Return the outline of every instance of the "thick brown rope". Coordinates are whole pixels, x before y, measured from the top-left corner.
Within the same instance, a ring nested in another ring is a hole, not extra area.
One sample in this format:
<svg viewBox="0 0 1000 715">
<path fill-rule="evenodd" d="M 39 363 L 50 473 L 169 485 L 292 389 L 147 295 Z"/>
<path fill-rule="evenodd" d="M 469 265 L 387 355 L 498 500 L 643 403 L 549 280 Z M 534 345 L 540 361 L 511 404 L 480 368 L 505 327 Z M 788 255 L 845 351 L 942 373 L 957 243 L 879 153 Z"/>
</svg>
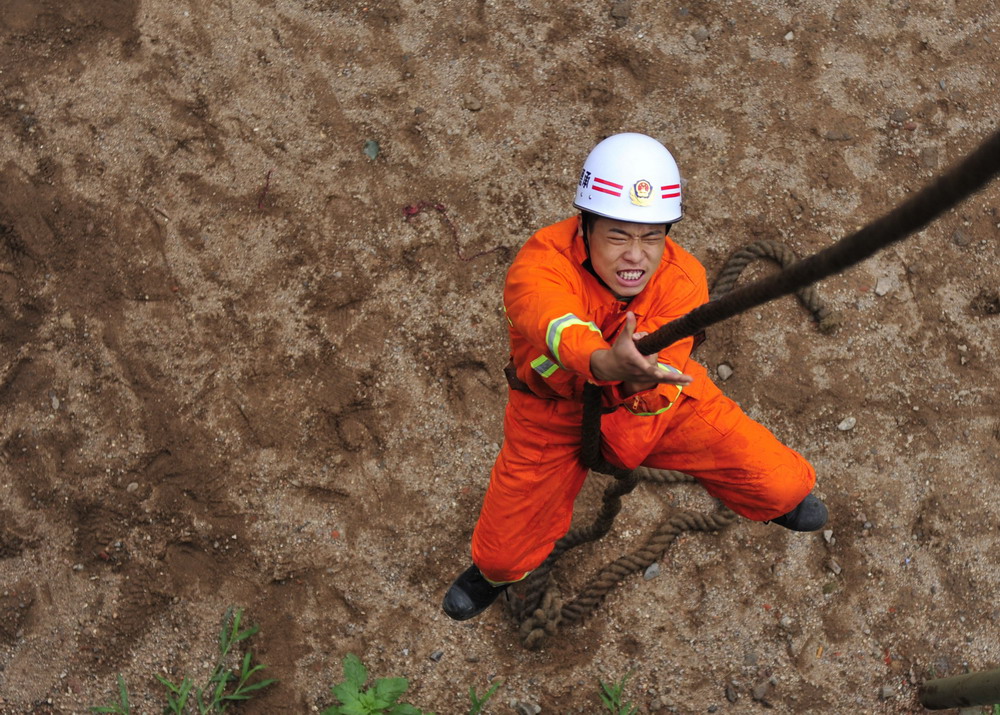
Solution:
<svg viewBox="0 0 1000 715">
<path fill-rule="evenodd" d="M 731 255 L 723 269 L 718 276 L 710 292 L 710 300 L 714 300 L 731 291 L 747 265 L 759 258 L 770 258 L 786 269 L 799 259 L 791 249 L 780 243 L 768 240 L 762 240 L 747 246 Z M 830 334 L 840 327 L 841 322 L 839 313 L 828 308 L 820 299 L 814 284 L 796 290 L 797 296 L 802 304 L 812 313 L 820 331 L 825 334 Z"/>
</svg>

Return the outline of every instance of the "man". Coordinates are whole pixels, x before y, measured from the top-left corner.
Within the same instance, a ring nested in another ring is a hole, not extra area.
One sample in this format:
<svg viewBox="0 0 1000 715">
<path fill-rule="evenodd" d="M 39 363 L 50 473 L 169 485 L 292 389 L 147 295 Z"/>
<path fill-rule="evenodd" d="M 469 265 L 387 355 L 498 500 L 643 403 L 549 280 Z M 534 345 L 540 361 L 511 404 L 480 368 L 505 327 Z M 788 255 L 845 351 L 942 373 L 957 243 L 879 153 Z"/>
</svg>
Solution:
<svg viewBox="0 0 1000 715">
<path fill-rule="evenodd" d="M 604 407 L 614 409 L 602 419 L 603 455 L 612 463 L 631 469 L 641 465 L 690 473 L 715 497 L 745 518 L 776 523 L 796 531 L 816 531 L 826 523 L 827 508 L 811 493 L 816 473 L 801 455 L 780 443 L 767 429 L 750 419 L 712 383 L 704 367 L 690 359 L 694 338 L 684 339 L 654 355 L 642 356 L 634 341 L 709 300 L 705 271 L 698 261 L 666 235 L 682 217 L 681 180 L 671 152 L 650 136 L 629 133 L 612 136 L 598 144 L 584 161 L 574 205 L 582 214 L 540 230 L 521 249 L 508 272 L 504 293 L 512 360 L 507 372 L 511 389 L 504 419 L 504 443 L 495 464 L 472 541 L 473 564 L 455 580 L 444 598 L 443 609 L 453 619 L 464 620 L 482 613 L 505 588 L 541 564 L 570 526 L 574 501 L 589 470 L 580 461 L 583 388 L 587 381 L 602 386 Z"/>
</svg>

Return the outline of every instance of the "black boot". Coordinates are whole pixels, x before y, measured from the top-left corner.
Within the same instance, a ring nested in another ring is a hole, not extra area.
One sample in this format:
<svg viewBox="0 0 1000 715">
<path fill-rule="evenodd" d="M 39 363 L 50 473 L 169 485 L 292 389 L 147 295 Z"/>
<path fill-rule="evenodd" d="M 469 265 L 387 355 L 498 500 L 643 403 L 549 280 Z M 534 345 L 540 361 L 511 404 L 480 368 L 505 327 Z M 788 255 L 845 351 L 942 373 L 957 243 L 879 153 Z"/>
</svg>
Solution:
<svg viewBox="0 0 1000 715">
<path fill-rule="evenodd" d="M 491 605 L 502 592 L 506 590 L 509 584 L 495 586 L 485 579 L 478 567 L 472 565 L 461 574 L 453 583 L 445 595 L 443 602 L 443 609 L 447 615 L 453 619 L 460 621 L 470 619 L 478 615 Z"/>
<path fill-rule="evenodd" d="M 828 517 L 827 507 L 815 496 L 809 494 L 795 509 L 771 521 L 790 530 L 804 532 L 810 532 L 819 530 L 826 524 Z"/>
</svg>

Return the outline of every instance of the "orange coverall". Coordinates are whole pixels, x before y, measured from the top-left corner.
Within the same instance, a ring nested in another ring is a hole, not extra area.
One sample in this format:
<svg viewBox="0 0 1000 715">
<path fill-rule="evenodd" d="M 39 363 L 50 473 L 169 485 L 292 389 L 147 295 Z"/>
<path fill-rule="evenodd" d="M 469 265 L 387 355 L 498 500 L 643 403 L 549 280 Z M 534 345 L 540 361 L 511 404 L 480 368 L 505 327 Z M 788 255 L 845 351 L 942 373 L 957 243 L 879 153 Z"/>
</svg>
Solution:
<svg viewBox="0 0 1000 715">
<path fill-rule="evenodd" d="M 531 391 L 511 389 L 504 419 L 504 442 L 494 466 L 472 541 L 472 559 L 488 580 L 499 583 L 519 580 L 543 561 L 570 527 L 574 502 L 588 471 L 580 460 L 583 386 L 589 381 L 603 386 L 605 405 L 619 408 L 602 418 L 603 455 L 612 463 L 628 468 L 644 465 L 654 468 L 679 470 L 696 478 L 710 494 L 747 519 L 762 521 L 775 518 L 797 507 L 815 485 L 815 472 L 807 461 L 750 418 L 711 381 L 704 367 L 690 358 L 694 338 L 686 338 L 658 353 L 661 365 L 692 375 L 694 382 L 684 387 L 662 384 L 625 398 L 619 384 L 596 381 L 590 370 L 590 355 L 596 350 L 609 348 L 631 310 L 637 318 L 636 331 L 652 331 L 708 301 L 707 279 L 701 263 L 669 238 L 660 264 L 643 290 L 628 303 L 618 299 L 587 269 L 588 256 L 575 217 L 539 230 L 521 249 L 508 272 L 503 296 L 516 375 Z"/>
</svg>

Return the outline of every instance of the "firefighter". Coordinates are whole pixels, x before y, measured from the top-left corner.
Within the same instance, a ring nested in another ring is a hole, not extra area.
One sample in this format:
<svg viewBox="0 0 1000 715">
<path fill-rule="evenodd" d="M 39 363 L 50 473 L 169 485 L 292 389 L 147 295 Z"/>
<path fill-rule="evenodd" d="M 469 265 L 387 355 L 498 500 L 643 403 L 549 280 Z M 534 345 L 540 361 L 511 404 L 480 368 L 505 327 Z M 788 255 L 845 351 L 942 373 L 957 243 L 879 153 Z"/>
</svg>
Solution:
<svg viewBox="0 0 1000 715">
<path fill-rule="evenodd" d="M 689 357 L 695 341 L 691 336 L 647 357 L 639 352 L 634 342 L 709 300 L 703 265 L 667 235 L 682 216 L 682 192 L 679 171 L 671 153 L 654 138 L 630 132 L 609 137 L 592 149 L 580 173 L 574 205 L 580 214 L 537 231 L 521 248 L 507 274 L 503 297 L 509 331 L 511 358 L 503 445 L 495 463 L 472 539 L 472 565 L 458 576 L 445 595 L 443 609 L 452 619 L 465 620 L 480 614 L 508 587 L 541 564 L 570 526 L 574 501 L 589 470 L 580 462 L 583 388 L 588 381 L 601 387 L 603 407 L 610 411 L 602 420 L 603 456 L 623 468 L 648 467 L 681 471 L 692 476 L 712 495 L 738 514 L 754 521 L 769 521 L 795 531 L 816 531 L 826 523 L 827 507 L 811 493 L 816 473 L 807 461 L 750 418 L 711 381 L 704 367 Z"/>
</svg>

